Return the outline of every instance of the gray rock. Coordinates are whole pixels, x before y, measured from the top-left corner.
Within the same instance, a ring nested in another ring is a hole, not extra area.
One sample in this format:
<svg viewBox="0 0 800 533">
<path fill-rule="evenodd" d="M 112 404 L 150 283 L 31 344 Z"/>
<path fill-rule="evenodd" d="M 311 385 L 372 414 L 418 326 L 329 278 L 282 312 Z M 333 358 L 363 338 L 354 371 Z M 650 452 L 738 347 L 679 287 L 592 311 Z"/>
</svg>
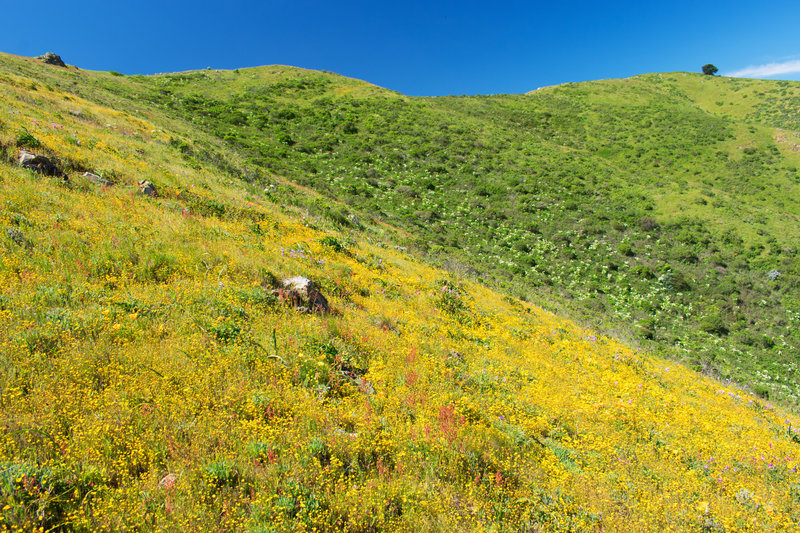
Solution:
<svg viewBox="0 0 800 533">
<path fill-rule="evenodd" d="M 90 172 L 84 172 L 83 176 L 89 180 L 100 185 L 109 186 L 113 185 L 113 183 L 97 175 Z"/>
<path fill-rule="evenodd" d="M 20 166 L 27 168 L 31 165 L 37 156 L 34 154 L 25 150 L 21 150 L 20 153 L 18 162 Z"/>
<path fill-rule="evenodd" d="M 6 232 L 7 237 L 11 240 L 16 244 L 23 247 L 27 248 L 31 248 L 32 244 L 25 236 L 22 231 L 16 228 L 8 228 Z"/>
<path fill-rule="evenodd" d="M 775 281 L 780 277 L 781 273 L 775 269 L 771 269 L 767 274 L 767 276 L 771 281 Z"/>
<path fill-rule="evenodd" d="M 325 297 L 321 294 L 312 281 L 307 278 L 300 276 L 287 278 L 279 282 L 281 286 L 274 291 L 279 300 L 289 303 L 298 311 L 304 313 L 310 312 L 323 314 L 330 312 L 330 307 Z"/>
<path fill-rule="evenodd" d="M 25 150 L 21 150 L 18 162 L 21 167 L 32 170 L 43 175 L 56 176 L 60 176 L 61 172 L 56 164 L 52 160 L 45 156 L 32 153 Z"/>
<path fill-rule="evenodd" d="M 158 195 L 157 191 L 154 185 L 150 182 L 146 180 L 143 180 L 138 182 L 139 189 L 142 194 L 153 197 L 157 197 Z"/>
<path fill-rule="evenodd" d="M 66 68 L 67 66 L 59 55 L 51 52 L 48 52 L 42 56 L 38 56 L 36 59 L 42 60 L 43 62 L 47 64 Z"/>
</svg>

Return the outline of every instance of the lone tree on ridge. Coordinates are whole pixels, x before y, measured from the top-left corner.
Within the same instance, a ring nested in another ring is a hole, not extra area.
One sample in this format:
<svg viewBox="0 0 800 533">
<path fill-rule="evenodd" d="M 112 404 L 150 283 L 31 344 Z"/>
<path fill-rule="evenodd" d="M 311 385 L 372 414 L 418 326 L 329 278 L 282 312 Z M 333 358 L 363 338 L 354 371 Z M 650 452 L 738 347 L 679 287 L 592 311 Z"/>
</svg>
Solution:
<svg viewBox="0 0 800 533">
<path fill-rule="evenodd" d="M 709 64 L 704 65 L 702 68 L 702 72 L 707 75 L 712 75 L 712 76 L 718 72 L 718 68 L 714 65 L 709 63 Z"/>
</svg>

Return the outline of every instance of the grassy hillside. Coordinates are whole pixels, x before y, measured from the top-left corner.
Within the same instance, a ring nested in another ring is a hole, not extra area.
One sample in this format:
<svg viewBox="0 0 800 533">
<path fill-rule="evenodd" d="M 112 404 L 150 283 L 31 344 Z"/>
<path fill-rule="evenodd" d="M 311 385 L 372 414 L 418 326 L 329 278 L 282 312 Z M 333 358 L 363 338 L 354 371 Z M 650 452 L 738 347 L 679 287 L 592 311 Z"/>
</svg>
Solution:
<svg viewBox="0 0 800 533">
<path fill-rule="evenodd" d="M 538 142 L 511 139 L 513 111 L 530 97 L 409 99 L 355 81 L 274 67 L 294 80 L 320 77 L 332 81 L 325 94 L 332 99 L 352 88 L 355 130 L 331 118 L 337 142 L 330 152 L 302 152 L 296 145 L 324 137 L 325 129 L 303 130 L 304 119 L 285 129 L 295 144 L 256 135 L 245 125 L 238 140 L 214 138 L 223 122 L 176 106 L 148 107 L 143 95 L 155 97 L 171 76 L 141 79 L 40 66 L 32 60 L 2 56 L 0 112 L 0 287 L 0 502 L 0 525 L 9 530 L 186 530 L 315 531 L 569 530 L 584 531 L 786 530 L 798 527 L 798 418 L 777 406 L 485 287 L 465 276 L 424 265 L 392 242 L 403 238 L 442 255 L 462 247 L 458 262 L 478 276 L 515 274 L 533 295 L 572 298 L 592 282 L 602 309 L 621 313 L 645 294 L 658 304 L 652 315 L 689 322 L 666 315 L 691 309 L 707 257 L 666 269 L 656 261 L 679 230 L 703 240 L 719 235 L 710 212 L 677 227 L 650 194 L 659 187 L 644 174 L 620 176 L 614 153 L 590 166 L 592 142 L 566 112 L 548 117 L 576 136 Z M 301 314 L 278 300 L 271 290 L 277 278 L 302 274 L 316 280 L 334 308 L 328 315 Z M 730 143 L 729 123 L 688 106 L 689 145 Z M 269 164 L 293 177 L 302 164 L 320 165 L 300 181 L 338 194 L 359 183 L 367 190 L 341 193 L 364 208 L 360 213 L 265 173 Z M 15 163 L 22 147 L 55 159 L 67 180 L 20 169 Z M 373 119 L 395 129 L 396 147 L 364 134 L 370 106 L 387 110 Z M 751 291 L 772 290 L 763 314 L 780 308 L 789 285 L 769 285 L 755 272 Z M 505 189 L 512 150 L 550 167 L 521 166 L 518 188 Z M 652 269 L 648 292 L 630 279 L 637 266 Z M 142 179 L 156 183 L 160 196 L 143 196 L 135 184 Z M 772 257 L 766 248 L 740 259 L 750 266 Z M 437 127 L 443 139 L 410 136 L 422 127 Z M 415 159 L 420 143 L 441 143 L 443 148 Z M 711 337 L 722 355 L 735 331 Z M 766 236 L 742 231 L 740 239 L 755 247 Z M 114 183 L 102 187 L 82 177 L 86 170 Z M 525 213 L 531 227 L 512 228 L 517 213 Z M 561 227 L 576 211 L 594 216 Z M 576 200 L 594 189 L 594 209 Z M 270 68 L 218 76 L 266 75 Z M 592 277 L 600 260 L 617 264 Z M 599 292 L 613 280 L 626 290 Z M 535 258 L 518 271 L 513 258 Z M 562 88 L 546 104 L 560 107 Z M 357 155 L 374 160 L 346 166 Z M 782 264 L 781 284 L 793 274 Z M 490 115 L 498 125 L 480 129 Z"/>
<path fill-rule="evenodd" d="M 657 74 L 545 88 L 526 95 L 412 98 L 333 74 L 279 66 L 231 71 L 206 71 L 146 77 L 45 69 L 33 61 L 5 57 L 6 68 L 101 103 L 163 121 L 170 126 L 171 144 L 189 165 L 211 164 L 233 178 L 270 189 L 272 199 L 298 206 L 347 228 L 380 227 L 394 235 L 394 241 L 448 268 L 503 288 L 508 292 L 688 364 L 711 375 L 746 384 L 762 396 L 795 405 L 800 392 L 796 356 L 800 351 L 797 241 L 800 149 L 793 120 L 800 85 L 790 82 L 727 79 L 686 73 Z"/>
</svg>

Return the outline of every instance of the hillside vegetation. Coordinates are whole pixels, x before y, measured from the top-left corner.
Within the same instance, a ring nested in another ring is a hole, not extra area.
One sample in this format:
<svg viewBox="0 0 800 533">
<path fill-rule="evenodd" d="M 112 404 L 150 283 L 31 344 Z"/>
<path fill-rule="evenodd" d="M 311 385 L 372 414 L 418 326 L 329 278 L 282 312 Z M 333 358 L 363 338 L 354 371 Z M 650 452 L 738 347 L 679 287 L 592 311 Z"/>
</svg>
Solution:
<svg viewBox="0 0 800 533">
<path fill-rule="evenodd" d="M 7 67 L 109 106 L 169 121 L 173 145 L 189 165 L 210 164 L 230 176 L 270 190 L 273 200 L 299 206 L 345 227 L 391 223 L 394 241 L 447 267 L 646 348 L 684 362 L 711 375 L 745 384 L 763 397 L 796 404 L 799 379 L 795 355 L 800 351 L 797 241 L 800 146 L 797 119 L 800 85 L 792 82 L 731 79 L 684 73 L 658 74 L 545 88 L 526 95 L 413 98 L 333 74 L 279 66 L 229 71 L 205 71 L 145 77 L 55 70 L 16 60 Z"/>
<path fill-rule="evenodd" d="M 282 67 L 139 77 L 61 69 L 6 55 L 0 57 L 0 318 L 0 522 L 6 530 L 69 530 L 430 531 L 459 530 L 686 531 L 789 530 L 798 527 L 798 418 L 779 406 L 479 284 L 477 277 L 615 330 L 635 332 L 692 360 L 794 402 L 792 360 L 795 283 L 791 195 L 797 186 L 788 102 L 743 110 L 748 120 L 774 124 L 745 126 L 722 106 L 686 96 L 725 82 L 678 74 L 546 89 L 531 96 L 409 98 L 342 77 Z M 296 274 L 316 280 L 332 305 L 330 314 L 302 314 L 278 299 L 272 289 L 280 278 Z M 54 159 L 64 176 L 43 176 L 15 165 L 22 148 Z M 409 255 L 413 248 L 447 264 L 448 270 L 431 267 Z M 153 181 L 160 196 L 141 195 L 136 183 Z M 88 170 L 112 185 L 98 185 L 81 175 Z M 755 98 L 758 82 L 743 82 L 744 93 Z M 698 153 L 693 167 L 683 150 Z M 635 110 L 664 106 L 661 114 Z"/>
</svg>

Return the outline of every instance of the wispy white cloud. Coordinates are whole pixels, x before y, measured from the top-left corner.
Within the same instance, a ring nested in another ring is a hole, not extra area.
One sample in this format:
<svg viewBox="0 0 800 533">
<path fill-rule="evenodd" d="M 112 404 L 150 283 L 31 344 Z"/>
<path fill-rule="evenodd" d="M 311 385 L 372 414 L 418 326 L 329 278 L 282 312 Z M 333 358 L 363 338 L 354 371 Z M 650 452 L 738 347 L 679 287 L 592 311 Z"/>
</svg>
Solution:
<svg viewBox="0 0 800 533">
<path fill-rule="evenodd" d="M 762 65 L 753 66 L 749 66 L 743 69 L 727 73 L 723 75 L 733 77 L 761 78 L 796 73 L 800 72 L 800 59 L 796 59 L 782 62 L 775 62 Z"/>
</svg>

